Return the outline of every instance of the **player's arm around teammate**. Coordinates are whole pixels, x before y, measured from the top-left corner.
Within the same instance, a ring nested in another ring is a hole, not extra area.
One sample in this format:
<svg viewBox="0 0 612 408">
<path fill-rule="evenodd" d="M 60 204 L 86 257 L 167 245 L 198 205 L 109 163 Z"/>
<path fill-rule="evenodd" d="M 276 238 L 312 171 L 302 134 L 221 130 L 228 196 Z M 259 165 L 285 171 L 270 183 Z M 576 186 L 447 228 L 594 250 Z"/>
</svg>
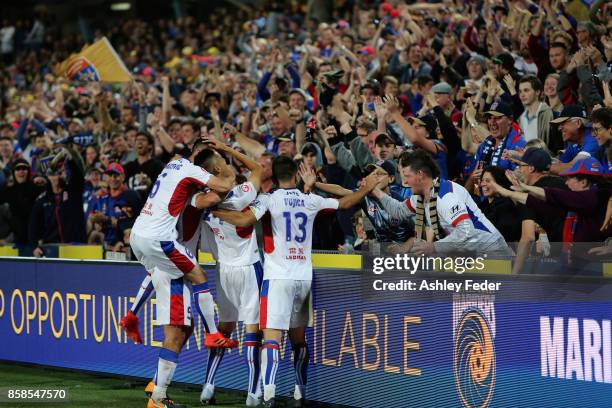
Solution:
<svg viewBox="0 0 612 408">
<path fill-rule="evenodd" d="M 256 191 L 259 191 L 261 184 L 262 167 L 256 162 L 245 155 L 218 141 L 214 139 L 202 138 L 203 142 L 209 145 L 210 147 L 219 152 L 224 152 L 230 155 L 235 159 L 241 161 L 249 170 L 251 174 L 247 180 L 252 183 Z M 218 199 L 215 203 L 214 191 L 207 193 L 202 193 L 196 194 L 192 200 L 192 205 L 199 209 L 210 208 L 221 202 L 221 197 L 217 195 Z"/>
<path fill-rule="evenodd" d="M 206 183 L 207 187 L 219 193 L 226 193 L 231 190 L 234 185 L 235 181 L 235 177 L 222 177 L 216 176 L 211 174 L 207 182 Z M 207 144 L 204 139 L 198 139 L 194 145 L 192 149 L 192 153 L 189 158 L 191 162 L 202 167 L 201 164 L 196 164 L 197 157 L 199 156 L 201 152 L 207 148 Z"/>
<path fill-rule="evenodd" d="M 208 138 L 204 138 L 205 143 L 207 143 L 213 148 L 219 152 L 223 152 L 228 154 L 235 159 L 243 163 L 246 168 L 251 172 L 247 180 L 247 181 L 253 184 L 255 191 L 259 191 L 261 187 L 262 166 L 250 158 L 246 155 L 215 139 Z M 259 331 L 258 325 L 247 325 L 246 329 L 248 333 L 255 333 Z M 225 330 L 231 332 L 234 330 L 234 326 L 224 327 Z"/>
<path fill-rule="evenodd" d="M 232 189 L 234 183 L 233 179 L 227 178 L 222 178 L 212 175 L 211 176 L 207 184 L 210 189 L 220 193 L 225 193 Z"/>
<path fill-rule="evenodd" d="M 221 209 L 212 210 L 212 214 L 225 222 L 232 224 L 239 227 L 248 227 L 254 225 L 257 221 L 257 220 L 252 210 L 241 212 L 231 210 Z"/>
<path fill-rule="evenodd" d="M 360 189 L 354 192 L 337 185 L 320 183 L 316 182 L 316 175 L 313 169 L 306 166 L 302 163 L 300 165 L 299 176 L 304 182 L 306 188 L 312 191 L 314 187 L 318 188 L 329 193 L 341 196 L 338 200 L 339 204 L 339 209 L 347 209 L 356 205 L 380 183 L 383 176 L 372 173 L 362 180 Z"/>
<path fill-rule="evenodd" d="M 246 327 L 244 342 L 246 347 L 245 358 L 249 371 L 248 382 L 247 406 L 259 405 L 261 390 L 259 385 L 260 369 L 259 359 L 261 342 L 259 331 L 259 290 L 263 273 L 258 253 L 254 257 L 253 250 L 257 251 L 257 244 L 252 232 L 247 232 L 227 223 L 223 223 L 213 216 L 207 215 L 200 220 L 216 231 L 212 235 L 218 249 L 217 256 L 218 268 L 217 281 L 218 330 L 228 338 L 234 330 L 237 321 L 242 321 Z M 216 176 L 224 176 L 235 175 L 235 169 L 225 161 L 227 156 L 242 162 L 250 171 L 250 178 L 244 183 L 234 183 L 234 187 L 224 198 L 221 207 L 236 210 L 242 210 L 248 207 L 255 198 L 261 183 L 261 166 L 254 161 L 218 141 L 211 139 L 203 139 L 208 148 L 202 164 L 205 170 Z M 215 396 L 215 377 L 225 352 L 221 349 L 210 349 L 205 379 L 199 399 L 205 404 L 213 403 Z M 191 201 L 197 208 L 205 204 L 206 196 L 200 193 Z"/>
<path fill-rule="evenodd" d="M 339 209 L 347 209 L 357 204 L 368 194 L 372 191 L 380 181 L 381 175 L 372 174 L 364 178 L 360 189 L 354 192 L 345 189 L 347 193 L 338 200 L 339 204 Z M 248 227 L 255 224 L 257 220 L 252 210 L 241 212 L 223 209 L 216 209 L 211 212 L 217 217 L 228 223 L 241 227 Z M 308 172 L 312 172 L 312 169 L 304 169 L 299 172 L 305 182 L 305 187 L 312 189 L 316 184 L 317 188 L 321 183 L 315 183 L 315 181 Z M 335 185 L 326 185 L 330 187 Z"/>
<path fill-rule="evenodd" d="M 203 193 L 199 193 L 194 196 L 191 201 L 191 205 L 195 207 L 200 210 L 214 207 L 222 201 L 220 194 L 215 191 L 210 191 Z"/>
</svg>

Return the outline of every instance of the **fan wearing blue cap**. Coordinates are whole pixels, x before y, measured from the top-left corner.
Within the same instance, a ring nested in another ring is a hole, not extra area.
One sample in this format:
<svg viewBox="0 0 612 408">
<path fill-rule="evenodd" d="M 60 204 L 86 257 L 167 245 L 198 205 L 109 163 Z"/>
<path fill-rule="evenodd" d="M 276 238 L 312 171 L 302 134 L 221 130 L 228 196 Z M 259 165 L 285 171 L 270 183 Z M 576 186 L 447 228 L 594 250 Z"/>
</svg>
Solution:
<svg viewBox="0 0 612 408">
<path fill-rule="evenodd" d="M 561 242 L 562 238 L 565 213 L 561 208 L 543 213 L 520 206 L 519 211 L 521 218 L 521 236 L 517 248 L 516 257 L 513 267 L 513 273 L 520 273 L 531 249 L 531 243 L 537 239 L 537 226 L 543 229 L 550 242 Z M 548 174 L 552 163 L 552 159 L 549 153 L 544 148 L 529 147 L 518 160 L 512 159 L 519 164 L 516 171 L 526 185 L 543 188 L 552 187 L 568 190 L 562 177 Z M 558 257 L 557 247 L 552 250 L 551 257 Z"/>
<path fill-rule="evenodd" d="M 567 211 L 563 230 L 563 261 L 567 264 L 572 264 L 577 257 L 586 256 L 586 252 L 576 251 L 571 252 L 571 244 L 575 242 L 604 242 L 612 233 L 612 228 L 608 228 L 603 231 L 600 229 L 606 213 L 608 201 L 612 190 L 606 184 L 604 180 L 605 175 L 601 164 L 594 158 L 589 157 L 576 160 L 570 168 L 560 174 L 564 179 L 570 191 L 563 190 L 558 188 L 529 186 L 517 180 L 512 173 L 507 172 L 507 176 L 513 181 L 515 192 L 496 185 L 493 189 L 501 195 L 508 197 L 540 212 L 552 211 L 561 208 Z"/>
</svg>

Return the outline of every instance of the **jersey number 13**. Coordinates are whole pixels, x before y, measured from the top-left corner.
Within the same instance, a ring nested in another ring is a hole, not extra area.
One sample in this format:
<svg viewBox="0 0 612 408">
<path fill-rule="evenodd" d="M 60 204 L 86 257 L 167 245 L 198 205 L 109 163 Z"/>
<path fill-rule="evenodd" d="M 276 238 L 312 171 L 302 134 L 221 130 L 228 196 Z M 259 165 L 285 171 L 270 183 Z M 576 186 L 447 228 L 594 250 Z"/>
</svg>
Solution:
<svg viewBox="0 0 612 408">
<path fill-rule="evenodd" d="M 291 212 L 283 212 L 283 217 L 285 218 L 286 230 L 286 241 L 289 242 L 293 239 L 297 242 L 300 243 L 304 242 L 306 238 L 306 233 L 307 215 L 301 212 L 298 212 L 293 215 L 297 223 L 298 232 L 296 230 L 296 235 L 292 238 L 292 216 Z"/>
</svg>

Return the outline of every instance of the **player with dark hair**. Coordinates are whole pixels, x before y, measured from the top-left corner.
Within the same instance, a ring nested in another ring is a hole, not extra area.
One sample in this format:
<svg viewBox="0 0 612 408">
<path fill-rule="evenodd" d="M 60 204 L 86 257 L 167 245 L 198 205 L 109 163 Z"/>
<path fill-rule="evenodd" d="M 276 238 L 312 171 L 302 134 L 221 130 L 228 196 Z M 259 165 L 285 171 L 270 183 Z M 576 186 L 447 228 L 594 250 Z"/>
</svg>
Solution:
<svg viewBox="0 0 612 408">
<path fill-rule="evenodd" d="M 177 224 L 192 195 L 199 189 L 206 187 L 221 192 L 229 191 L 233 183 L 233 177 L 220 178 L 212 175 L 199 166 L 205 161 L 207 154 L 204 150 L 193 149 L 190 160 L 184 159 L 174 160 L 167 165 L 156 181 L 145 205 L 135 223 L 130 236 L 130 245 L 136 257 L 151 274 L 151 280 L 156 292 L 157 302 L 157 323 L 164 326 L 164 341 L 160 354 L 151 397 L 148 403 L 148 408 L 170 408 L 176 406 L 167 396 L 166 390 L 171 381 L 178 362 L 179 353 L 192 331 L 191 298 L 192 291 L 195 305 L 206 331 L 205 346 L 210 348 L 225 347 L 235 347 L 237 342 L 223 336 L 217 329 L 214 317 L 214 302 L 208 286 L 207 275 L 198 264 L 192 251 L 179 240 Z M 130 323 L 124 320 L 125 326 L 133 328 L 133 316 Z"/>
<path fill-rule="evenodd" d="M 224 222 L 209 212 L 205 212 L 198 217 L 206 227 L 202 226 L 201 233 L 194 237 L 196 244 L 200 236 L 203 243 L 215 240 L 211 247 L 218 265 L 216 282 L 219 330 L 229 337 L 234 330 L 237 322 L 242 321 L 245 326 L 246 363 L 248 368 L 248 385 L 246 406 L 259 406 L 261 396 L 260 377 L 260 357 L 261 337 L 259 329 L 259 295 L 263 274 L 256 237 L 252 227 L 242 228 Z M 225 178 L 234 174 L 234 169 L 219 152 L 224 153 L 244 164 L 251 173 L 244 183 L 235 184 L 220 203 L 219 208 L 237 211 L 248 209 L 261 187 L 262 166 L 247 156 L 213 139 L 205 139 L 211 148 L 204 150 L 198 156 L 202 161 L 202 166 L 210 173 L 216 176 Z M 223 348 L 210 348 L 205 381 L 200 397 L 201 402 L 205 404 L 214 404 L 215 376 L 225 352 Z M 202 208 L 208 199 L 208 193 L 198 193 L 191 200 L 192 205 Z"/>
<path fill-rule="evenodd" d="M 408 218 L 415 212 L 415 242 L 411 249 L 412 253 L 429 255 L 434 252 L 451 251 L 468 251 L 491 252 L 510 254 L 510 250 L 502 236 L 492 223 L 485 217 L 465 188 L 457 183 L 440 178 L 440 171 L 434 159 L 425 151 L 418 150 L 402 156 L 401 164 L 403 175 L 413 191 L 413 195 L 403 203 L 394 199 L 377 189 L 372 192 L 387 211 L 397 217 Z M 432 228 L 435 242 L 424 241 L 424 232 L 425 222 Z"/>
<path fill-rule="evenodd" d="M 241 227 L 251 226 L 258 220 L 263 218 L 265 264 L 264 265 L 264 278 L 261 291 L 260 326 L 264 333 L 261 368 L 264 387 L 264 407 L 273 407 L 276 390 L 276 377 L 279 361 L 279 345 L 283 331 L 288 331 L 293 351 L 296 382 L 294 396 L 297 405 L 301 406 L 304 400 L 309 354 L 306 343 L 305 328 L 310 325 L 309 319 L 311 303 L 312 266 L 311 257 L 312 233 L 314 218 L 319 211 L 327 209 L 332 210 L 348 208 L 358 203 L 379 181 L 378 176 L 374 175 L 368 177 L 360 190 L 344 197 L 339 200 L 303 193 L 296 188 L 297 182 L 298 164 L 290 158 L 279 156 L 273 160 L 273 175 L 279 187 L 275 192 L 268 194 L 260 194 L 248 211 L 241 212 L 222 210 L 214 210 L 213 214 L 223 220 Z M 310 186 L 314 184 L 314 178 L 304 182 Z"/>
<path fill-rule="evenodd" d="M 126 335 L 138 344 L 142 343 L 142 340 L 139 328 L 139 320 L 137 316 L 143 305 L 148 301 L 154 290 L 151 278 L 153 271 L 147 271 L 147 275 L 141 283 L 140 288 L 137 294 L 129 312 L 121 319 L 121 326 L 126 333 Z M 191 150 L 190 161 L 194 161 L 196 156 L 205 149 L 208 147 L 202 140 L 198 139 L 194 144 Z M 211 206 L 217 204 L 221 199 L 211 201 L 209 205 Z M 183 241 L 181 236 L 178 241 Z M 212 195 L 210 198 L 215 199 Z"/>
</svg>

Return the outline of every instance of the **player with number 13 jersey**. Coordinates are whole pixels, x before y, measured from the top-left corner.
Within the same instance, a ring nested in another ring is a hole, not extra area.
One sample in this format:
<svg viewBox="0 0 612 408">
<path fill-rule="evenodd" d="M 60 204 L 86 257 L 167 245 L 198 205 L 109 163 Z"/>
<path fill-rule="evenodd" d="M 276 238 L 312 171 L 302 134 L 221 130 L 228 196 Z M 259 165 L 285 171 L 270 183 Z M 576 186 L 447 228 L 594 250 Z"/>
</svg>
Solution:
<svg viewBox="0 0 612 408">
<path fill-rule="evenodd" d="M 282 332 L 288 330 L 293 352 L 296 383 L 294 393 L 295 405 L 301 406 L 305 398 L 305 391 L 309 353 L 306 343 L 305 328 L 311 325 L 310 313 L 311 309 L 311 287 L 313 274 L 311 260 L 312 232 L 315 215 L 322 210 L 346 209 L 358 203 L 379 181 L 373 174 L 360 190 L 340 199 L 324 198 L 314 194 L 305 194 L 296 188 L 298 167 L 294 161 L 281 155 L 272 161 L 273 176 L 278 183 L 279 189 L 269 194 L 260 194 L 248 211 L 213 210 L 213 214 L 227 222 L 243 227 L 250 226 L 261 218 L 264 235 L 264 279 L 261 290 L 260 309 L 260 327 L 264 333 L 261 357 L 261 367 L 264 389 L 263 407 L 273 407 L 276 393 L 276 376 L 279 360 L 279 350 Z"/>
</svg>

